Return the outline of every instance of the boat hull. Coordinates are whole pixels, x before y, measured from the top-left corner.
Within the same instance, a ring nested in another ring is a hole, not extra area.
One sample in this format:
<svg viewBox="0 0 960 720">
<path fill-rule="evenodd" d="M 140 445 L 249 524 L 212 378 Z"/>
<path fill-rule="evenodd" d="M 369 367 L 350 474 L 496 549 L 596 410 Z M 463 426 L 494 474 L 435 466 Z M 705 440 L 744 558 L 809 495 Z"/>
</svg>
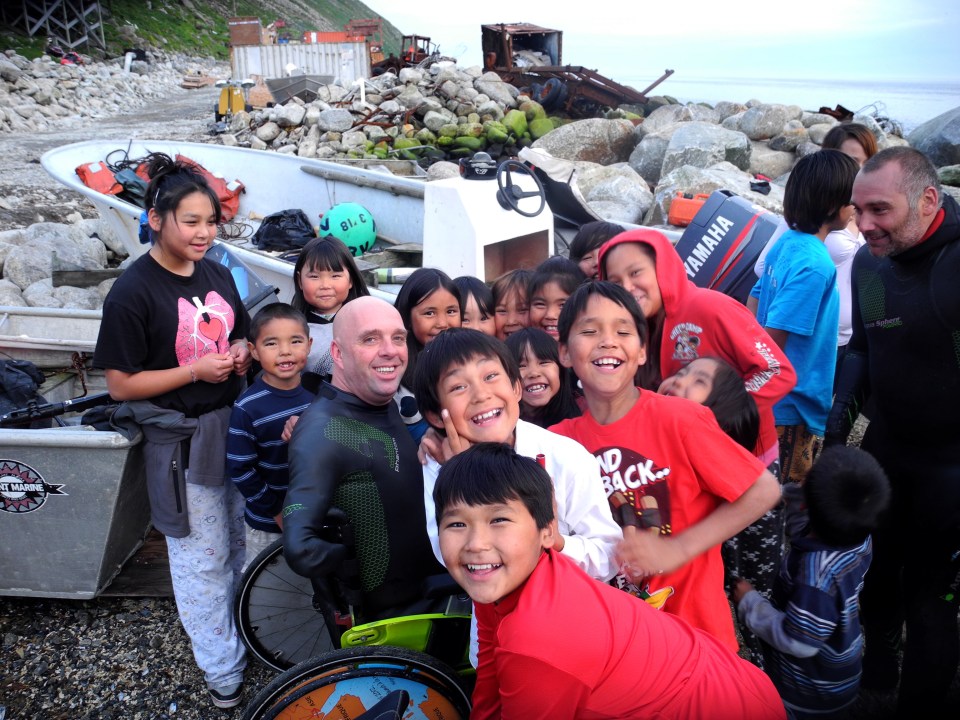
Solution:
<svg viewBox="0 0 960 720">
<path fill-rule="evenodd" d="M 0 306 L 0 355 L 30 362 L 42 369 L 67 368 L 72 366 L 77 355 L 82 360 L 92 356 L 99 331 L 102 314 L 100 310 L 90 310 L 9 306 Z"/>
<path fill-rule="evenodd" d="M 124 563 L 138 550 L 151 526 L 139 434 L 131 439 L 119 433 L 72 425 L 47 429 L 0 429 L 0 536 L 7 539 L 7 550 L 0 554 L 0 595 L 76 599 L 95 598 L 119 573 Z M 83 394 L 77 375 L 62 374 L 49 379 L 40 390 L 49 402 L 59 402 Z M 88 392 L 99 392 L 106 389 L 102 374 L 86 373 Z"/>
</svg>

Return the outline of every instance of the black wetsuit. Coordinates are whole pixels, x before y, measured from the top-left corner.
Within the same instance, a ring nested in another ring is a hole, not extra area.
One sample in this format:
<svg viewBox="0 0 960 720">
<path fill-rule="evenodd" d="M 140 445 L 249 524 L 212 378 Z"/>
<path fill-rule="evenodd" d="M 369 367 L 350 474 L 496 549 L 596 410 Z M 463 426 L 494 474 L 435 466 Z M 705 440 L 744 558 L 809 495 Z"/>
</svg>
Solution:
<svg viewBox="0 0 960 720">
<path fill-rule="evenodd" d="M 424 521 L 422 472 L 415 445 L 393 401 L 383 406 L 371 406 L 353 395 L 323 383 L 316 398 L 297 423 L 289 444 L 290 480 L 283 513 L 284 556 L 294 572 L 310 578 L 323 578 L 338 569 L 348 553 L 345 546 L 323 540 L 319 535 L 330 507 L 342 508 L 355 528 L 364 621 L 405 613 L 423 596 L 422 579 L 445 572 L 433 556 Z"/>
<path fill-rule="evenodd" d="M 893 488 L 892 503 L 881 528 L 874 534 L 874 557 L 861 597 L 866 644 L 864 684 L 893 687 L 897 678 L 896 659 L 904 621 L 908 638 L 903 663 L 899 704 L 901 713 L 914 713 L 920 707 L 938 707 L 957 672 L 960 649 L 957 626 L 960 591 L 960 208 L 947 194 L 938 228 L 922 243 L 890 258 L 875 259 L 864 246 L 852 264 L 853 333 L 839 378 L 837 394 L 827 427 L 827 442 L 844 440 L 865 399 L 871 399 L 870 423 L 861 447 L 874 455 L 886 470 Z"/>
</svg>

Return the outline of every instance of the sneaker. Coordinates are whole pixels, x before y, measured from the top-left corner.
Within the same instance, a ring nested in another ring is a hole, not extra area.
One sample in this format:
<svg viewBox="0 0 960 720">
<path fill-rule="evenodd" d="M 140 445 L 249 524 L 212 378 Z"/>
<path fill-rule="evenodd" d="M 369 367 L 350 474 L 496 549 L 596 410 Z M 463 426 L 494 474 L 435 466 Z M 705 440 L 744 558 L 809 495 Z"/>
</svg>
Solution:
<svg viewBox="0 0 960 720">
<path fill-rule="evenodd" d="M 238 682 L 233 684 L 216 687 L 208 687 L 209 694 L 214 705 L 219 708 L 226 709 L 232 708 L 236 706 L 241 702 L 242 692 L 242 683 Z"/>
</svg>

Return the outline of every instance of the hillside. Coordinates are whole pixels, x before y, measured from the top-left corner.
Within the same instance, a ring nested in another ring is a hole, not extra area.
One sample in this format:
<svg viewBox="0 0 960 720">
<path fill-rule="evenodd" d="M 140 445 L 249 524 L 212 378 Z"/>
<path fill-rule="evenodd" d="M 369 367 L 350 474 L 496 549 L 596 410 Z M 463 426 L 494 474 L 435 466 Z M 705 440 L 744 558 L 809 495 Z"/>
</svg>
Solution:
<svg viewBox="0 0 960 720">
<path fill-rule="evenodd" d="M 372 18 L 378 15 L 358 0 L 264 0 L 260 2 L 248 2 L 244 0 L 181 0 L 174 2 L 131 0 L 110 0 L 101 3 L 108 56 L 115 56 L 132 46 L 150 47 L 221 59 L 229 58 L 229 38 L 228 19 L 237 16 L 260 17 L 262 26 L 281 18 L 286 24 L 285 30 L 292 39 L 300 38 L 305 30 L 342 30 L 345 23 L 351 19 Z M 29 58 L 41 55 L 47 40 L 41 37 L 29 38 L 20 26 L 16 28 L 0 23 L 0 51 L 10 48 Z M 399 52 L 401 32 L 384 19 L 384 47 L 386 52 Z M 5 10 L 6 21 L 11 22 L 17 11 Z M 82 48 L 81 52 L 98 55 L 94 48 Z"/>
</svg>

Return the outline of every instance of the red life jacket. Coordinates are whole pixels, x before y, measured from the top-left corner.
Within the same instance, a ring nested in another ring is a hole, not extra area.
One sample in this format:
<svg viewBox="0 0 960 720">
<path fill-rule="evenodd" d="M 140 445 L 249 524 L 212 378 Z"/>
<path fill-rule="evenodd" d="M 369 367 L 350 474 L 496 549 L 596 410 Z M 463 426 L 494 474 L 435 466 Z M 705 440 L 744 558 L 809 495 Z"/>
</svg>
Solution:
<svg viewBox="0 0 960 720">
<path fill-rule="evenodd" d="M 116 195 L 121 192 L 123 188 L 115 179 L 114 173 L 108 168 L 105 162 L 99 161 L 91 163 L 85 163 L 77 167 L 75 171 L 78 176 L 85 185 L 103 194 Z"/>
</svg>

